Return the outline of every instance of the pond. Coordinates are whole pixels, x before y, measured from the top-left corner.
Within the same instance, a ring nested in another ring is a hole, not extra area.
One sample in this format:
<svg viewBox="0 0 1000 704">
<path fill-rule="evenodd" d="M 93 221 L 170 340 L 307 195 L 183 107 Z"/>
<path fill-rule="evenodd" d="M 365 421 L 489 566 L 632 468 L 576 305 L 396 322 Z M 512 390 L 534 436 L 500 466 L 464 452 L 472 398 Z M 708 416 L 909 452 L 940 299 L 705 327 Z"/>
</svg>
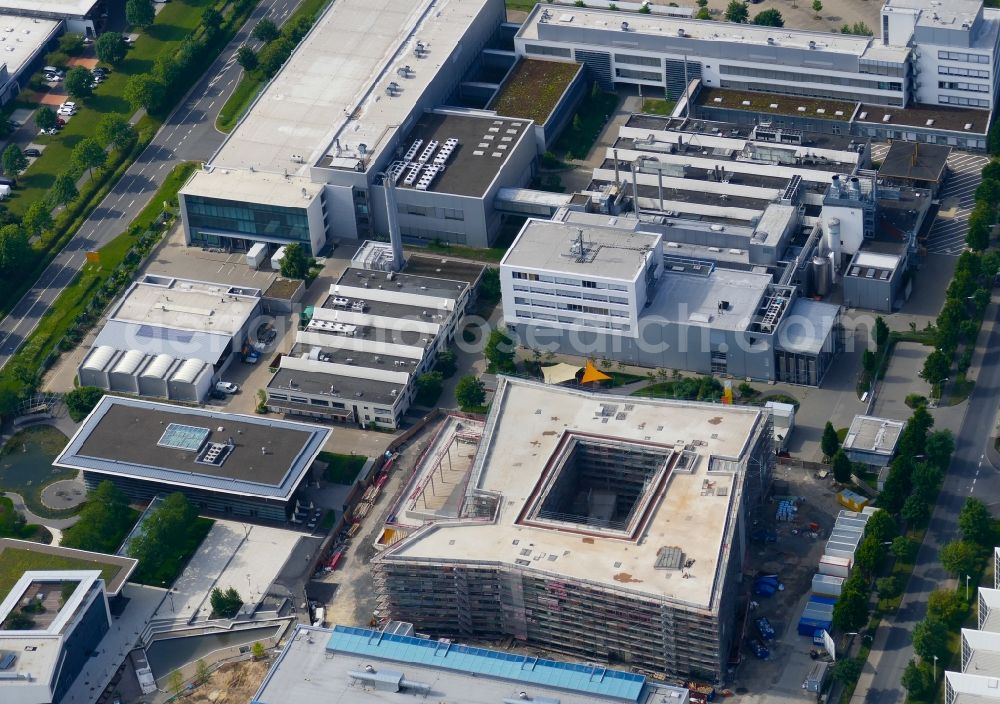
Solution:
<svg viewBox="0 0 1000 704">
<path fill-rule="evenodd" d="M 40 426 L 18 431 L 0 451 L 0 490 L 11 491 L 22 495 L 33 509 L 42 488 L 51 482 L 62 479 L 72 478 L 76 475 L 75 471 L 53 467 L 52 462 L 69 440 L 60 431 L 50 426 Z"/>
</svg>

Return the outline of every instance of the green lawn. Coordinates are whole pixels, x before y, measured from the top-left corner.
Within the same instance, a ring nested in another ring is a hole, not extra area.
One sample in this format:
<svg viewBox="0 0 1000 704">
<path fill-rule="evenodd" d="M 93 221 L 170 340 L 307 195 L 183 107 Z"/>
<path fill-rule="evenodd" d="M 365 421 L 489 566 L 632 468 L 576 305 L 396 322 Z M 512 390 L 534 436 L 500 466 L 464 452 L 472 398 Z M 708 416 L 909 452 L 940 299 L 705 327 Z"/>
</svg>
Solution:
<svg viewBox="0 0 1000 704">
<path fill-rule="evenodd" d="M 367 460 L 365 456 L 339 454 L 328 452 L 320 452 L 319 461 L 327 463 L 327 468 L 324 474 L 324 479 L 329 482 L 346 485 L 353 484 Z"/>
<path fill-rule="evenodd" d="M 134 112 L 123 96 L 124 87 L 131 76 L 150 72 L 157 57 L 166 52 L 176 50 L 181 40 L 191 34 L 200 24 L 201 14 L 206 8 L 215 4 L 215 0 L 176 0 L 166 4 L 157 15 L 155 23 L 145 32 L 141 33 L 126 58 L 95 91 L 92 97 L 77 102 L 82 104 L 82 108 L 57 135 L 36 138 L 38 142 L 47 145 L 42 154 L 19 179 L 19 187 L 13 192 L 7 205 L 13 213 L 20 215 L 37 199 L 43 196 L 55 179 L 67 166 L 72 149 L 84 138 L 93 136 L 100 119 L 107 114 L 118 114 L 128 118 Z M 37 93 L 23 93 L 18 101 L 20 105 L 37 102 Z"/>
<path fill-rule="evenodd" d="M 617 94 L 600 92 L 595 95 L 589 93 L 581 102 L 571 124 L 565 129 L 555 144 L 555 152 L 562 154 L 566 154 L 566 158 L 585 159 L 617 106 L 619 99 Z"/>
<path fill-rule="evenodd" d="M 676 104 L 676 101 L 659 99 L 644 98 L 642 105 L 642 112 L 648 114 L 667 116 L 671 114 Z"/>
<path fill-rule="evenodd" d="M 0 554 L 0 600 L 2 600 L 25 571 L 36 570 L 89 570 L 100 569 L 103 578 L 107 584 L 118 574 L 120 567 L 116 565 L 109 565 L 95 560 L 91 560 L 39 553 L 19 548 L 6 548 Z"/>
</svg>

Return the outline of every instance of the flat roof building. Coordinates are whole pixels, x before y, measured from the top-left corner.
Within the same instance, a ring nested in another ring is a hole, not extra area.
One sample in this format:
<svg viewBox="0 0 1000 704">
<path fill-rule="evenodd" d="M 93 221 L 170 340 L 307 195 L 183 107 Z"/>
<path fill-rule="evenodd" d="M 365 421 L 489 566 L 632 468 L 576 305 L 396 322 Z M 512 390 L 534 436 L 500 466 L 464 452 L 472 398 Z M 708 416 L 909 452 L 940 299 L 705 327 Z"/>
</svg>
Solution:
<svg viewBox="0 0 1000 704">
<path fill-rule="evenodd" d="M 202 401 L 233 359 L 247 348 L 254 332 L 251 328 L 261 308 L 261 291 L 257 289 L 183 279 L 157 274 L 146 274 L 131 285 L 112 309 L 92 348 L 78 367 L 79 383 L 114 391 L 192 402 Z"/>
<path fill-rule="evenodd" d="M 404 703 L 416 696 L 443 701 L 461 701 L 470 704 L 492 704 L 505 701 L 576 704 L 686 704 L 689 691 L 651 680 L 639 674 L 587 664 L 562 662 L 416 637 L 410 624 L 394 624 L 392 630 L 378 631 L 337 625 L 333 630 L 298 626 L 251 701 L 255 704 L 275 704 L 291 700 L 305 704 L 349 704 Z"/>
<path fill-rule="evenodd" d="M 327 299 L 314 310 L 306 326 L 298 332 L 293 348 L 281 357 L 278 368 L 266 387 L 269 410 L 292 415 L 396 429 L 416 395 L 416 377 L 432 369 L 439 353 L 452 342 L 484 267 L 438 260 L 431 276 L 377 270 L 349 267 L 331 287 Z M 431 269 L 423 257 L 412 257 L 414 270 Z M 453 269 L 457 279 L 447 278 Z M 365 247 L 358 254 L 364 258 Z"/>
<path fill-rule="evenodd" d="M 93 570 L 25 571 L 0 604 L 0 661 L 4 662 L 1 689 L 5 704 L 59 704 L 110 627 L 111 616 L 100 571 Z"/>
<path fill-rule="evenodd" d="M 502 0 L 470 0 L 442 5 L 428 0 L 344 0 L 331 4 L 286 63 L 259 96 L 216 154 L 180 191 L 181 209 L 187 243 L 245 251 L 260 241 L 272 247 L 296 241 L 317 255 L 331 238 L 360 241 L 398 229 L 405 237 L 425 241 L 439 240 L 487 247 L 496 235 L 502 216 L 492 207 L 496 191 L 505 186 L 521 186 L 532 174 L 536 151 L 532 120 L 509 120 L 491 114 L 443 107 L 481 50 L 500 30 L 506 14 Z"/>
<path fill-rule="evenodd" d="M 66 32 L 83 34 L 91 37 L 96 34 L 95 23 L 98 18 L 98 13 L 103 5 L 99 0 L 0 0 L 0 15 L 10 15 L 42 21 L 53 21 L 61 26 L 65 24 Z"/>
<path fill-rule="evenodd" d="M 896 310 L 901 303 L 903 279 L 906 271 L 907 261 L 905 250 L 901 253 L 880 252 L 864 249 L 855 253 L 843 275 L 843 298 L 845 306 L 888 312 Z"/>
<path fill-rule="evenodd" d="M 0 105 L 4 104 L 18 95 L 21 89 L 28 84 L 32 73 L 39 68 L 44 54 L 51 49 L 63 28 L 63 22 L 57 20 L 20 16 L 15 13 L 11 13 L 0 4 Z"/>
<path fill-rule="evenodd" d="M 929 189 L 935 194 L 945 178 L 948 168 L 947 161 L 952 149 L 948 145 L 924 144 L 917 142 L 895 141 L 890 146 L 878 170 L 879 178 L 890 184 Z"/>
<path fill-rule="evenodd" d="M 268 418 L 234 414 L 105 395 L 89 415 L 54 462 L 56 466 L 80 470 L 90 489 L 107 478 L 135 501 L 149 501 L 160 492 L 183 491 L 200 510 L 285 521 L 299 488 L 332 431 L 318 426 Z"/>
<path fill-rule="evenodd" d="M 732 639 L 738 576 L 745 551 L 746 513 L 766 495 L 774 457 L 769 414 L 763 409 L 600 395 L 503 377 L 496 393 L 469 477 L 460 519 L 434 521 L 385 549 L 374 560 L 379 603 L 393 618 L 411 620 L 418 630 L 446 637 L 513 638 L 530 646 L 621 663 L 674 676 L 692 674 L 714 680 L 723 676 Z"/>
<path fill-rule="evenodd" d="M 905 422 L 864 415 L 856 415 L 853 419 L 843 443 L 843 449 L 852 461 L 880 467 L 888 465 L 894 456 L 900 436 L 905 426 Z"/>
<path fill-rule="evenodd" d="M 20 564 L 29 565 L 31 571 L 49 571 L 52 565 L 72 565 L 72 570 L 98 570 L 104 582 L 107 595 L 111 598 L 118 597 L 138 563 L 136 559 L 126 557 L 33 542 L 9 538 L 0 538 L 0 559 L 16 560 Z M 4 585 L 0 584 L 0 597 L 4 596 Z"/>
</svg>

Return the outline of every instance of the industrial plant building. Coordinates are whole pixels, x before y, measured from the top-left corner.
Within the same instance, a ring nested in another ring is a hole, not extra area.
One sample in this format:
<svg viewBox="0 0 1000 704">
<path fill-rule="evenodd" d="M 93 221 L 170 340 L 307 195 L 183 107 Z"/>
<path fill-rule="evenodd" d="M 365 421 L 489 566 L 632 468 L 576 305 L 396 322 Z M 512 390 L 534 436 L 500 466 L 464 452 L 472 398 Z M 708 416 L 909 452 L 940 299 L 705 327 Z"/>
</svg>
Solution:
<svg viewBox="0 0 1000 704">
<path fill-rule="evenodd" d="M 55 461 L 55 466 L 82 471 L 85 484 L 91 489 L 104 480 L 110 480 L 135 502 L 147 502 L 160 493 L 181 491 L 202 511 L 282 522 L 290 515 L 300 486 L 306 481 L 313 463 L 332 432 L 324 427 L 269 418 L 234 414 L 105 395 L 85 420 Z"/>
<path fill-rule="evenodd" d="M 501 377 L 467 481 L 460 519 L 432 521 L 381 551 L 373 561 L 379 608 L 392 618 L 410 620 L 420 632 L 451 638 L 515 639 L 527 646 L 679 676 L 692 675 L 713 680 L 724 677 L 731 643 L 737 638 L 736 600 L 746 547 L 747 513 L 764 498 L 770 482 L 774 455 L 769 414 L 760 408 L 608 396 Z"/>
<path fill-rule="evenodd" d="M 155 274 L 146 274 L 133 283 L 113 307 L 92 348 L 78 367 L 78 378 L 82 386 L 93 386 L 115 392 L 191 402 L 203 401 L 230 363 L 247 347 L 260 311 L 261 291 L 257 289 L 181 279 Z"/>
<path fill-rule="evenodd" d="M 316 306 L 289 353 L 282 355 L 277 370 L 266 387 L 268 409 L 274 412 L 389 429 L 396 429 L 416 396 L 416 377 L 432 369 L 438 356 L 454 339 L 484 268 L 480 265 L 414 256 L 400 273 L 388 266 L 393 256 L 390 247 L 370 242 L 363 246 L 320 306 Z"/>
<path fill-rule="evenodd" d="M 100 570 L 71 570 L 59 571 L 39 570 L 24 572 L 0 604 L 0 686 L 5 704 L 60 704 L 111 626 L 111 614 Z"/>
<path fill-rule="evenodd" d="M 334 629 L 300 626 L 294 631 L 252 700 L 256 704 L 282 704 L 291 701 L 301 704 L 405 704 L 417 697 L 429 701 L 460 701 L 466 704 L 491 704 L 521 702 L 547 704 L 687 704 L 689 691 L 649 679 L 643 675 L 587 663 L 563 662 L 417 637 L 411 624 L 394 622 L 383 631 L 337 625 Z"/>
</svg>

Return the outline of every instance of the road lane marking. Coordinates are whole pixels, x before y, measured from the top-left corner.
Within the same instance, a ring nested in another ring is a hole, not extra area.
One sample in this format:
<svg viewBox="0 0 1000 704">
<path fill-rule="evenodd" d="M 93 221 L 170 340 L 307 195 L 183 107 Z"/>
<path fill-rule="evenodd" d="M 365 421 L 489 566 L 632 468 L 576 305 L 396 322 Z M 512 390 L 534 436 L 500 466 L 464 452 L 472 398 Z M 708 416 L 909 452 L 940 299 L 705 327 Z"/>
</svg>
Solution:
<svg viewBox="0 0 1000 704">
<path fill-rule="evenodd" d="M 135 203 L 135 199 L 133 199 L 130 203 L 128 207 L 131 208 Z"/>
</svg>

